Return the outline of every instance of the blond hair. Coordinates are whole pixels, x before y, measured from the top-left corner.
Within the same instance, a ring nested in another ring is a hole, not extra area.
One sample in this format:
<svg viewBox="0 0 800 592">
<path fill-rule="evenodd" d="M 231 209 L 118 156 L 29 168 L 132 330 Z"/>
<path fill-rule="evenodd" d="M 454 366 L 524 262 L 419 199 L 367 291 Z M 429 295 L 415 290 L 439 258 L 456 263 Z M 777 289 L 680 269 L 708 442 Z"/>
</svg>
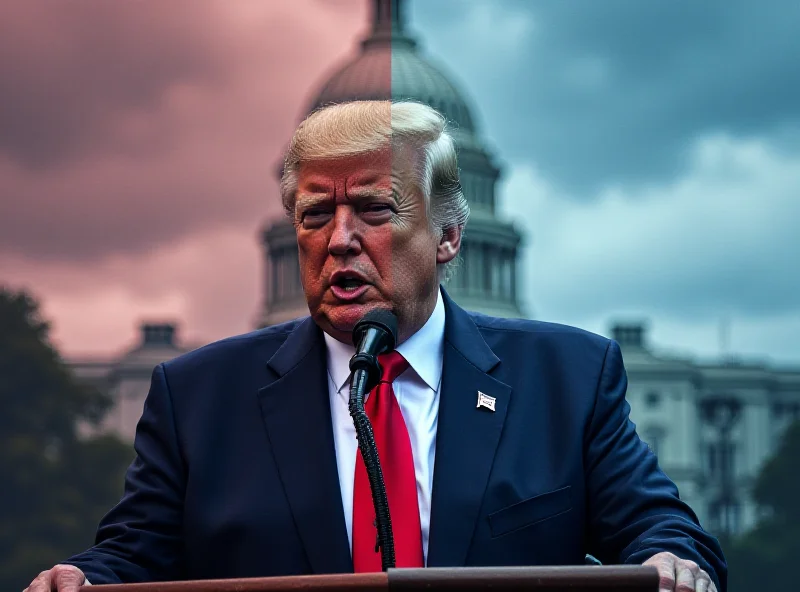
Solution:
<svg viewBox="0 0 800 592">
<path fill-rule="evenodd" d="M 303 163 L 335 158 L 355 156 L 378 151 L 391 146 L 412 147 L 422 156 L 414 176 L 417 188 L 425 198 L 430 221 L 435 231 L 441 236 L 444 231 L 454 227 L 464 228 L 471 212 L 460 183 L 455 143 L 448 131 L 445 118 L 433 108 L 415 101 L 353 101 L 324 107 L 310 114 L 298 127 L 287 150 L 280 187 L 284 210 L 293 218 L 299 171 Z"/>
</svg>

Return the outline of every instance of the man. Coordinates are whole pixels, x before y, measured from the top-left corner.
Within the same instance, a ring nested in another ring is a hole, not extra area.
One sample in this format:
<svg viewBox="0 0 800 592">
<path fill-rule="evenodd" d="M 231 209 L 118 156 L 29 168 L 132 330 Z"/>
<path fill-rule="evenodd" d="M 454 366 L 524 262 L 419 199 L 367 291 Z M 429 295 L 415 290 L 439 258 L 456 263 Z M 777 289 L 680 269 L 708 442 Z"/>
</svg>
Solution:
<svg viewBox="0 0 800 592">
<path fill-rule="evenodd" d="M 311 317 L 215 343 L 157 367 L 135 439 L 137 456 L 127 475 L 124 498 L 101 522 L 95 546 L 37 577 L 28 590 L 75 592 L 86 576 L 92 584 L 380 570 L 371 498 L 347 405 L 353 326 L 369 309 L 393 309 L 398 319 L 398 347 L 382 359 L 383 383 L 366 399 L 386 480 L 399 566 L 557 565 L 582 563 L 588 553 L 605 563 L 656 564 L 664 590 L 725 590 L 727 568 L 717 541 L 704 532 L 629 421 L 624 368 L 617 343 L 579 330 L 540 322 L 498 319 L 464 312 L 439 285 L 457 257 L 469 209 L 460 188 L 454 145 L 438 112 L 419 104 L 364 101 L 329 107 L 312 115 L 299 127 L 289 147 L 281 186 L 284 204 L 296 227 L 301 277 Z"/>
</svg>

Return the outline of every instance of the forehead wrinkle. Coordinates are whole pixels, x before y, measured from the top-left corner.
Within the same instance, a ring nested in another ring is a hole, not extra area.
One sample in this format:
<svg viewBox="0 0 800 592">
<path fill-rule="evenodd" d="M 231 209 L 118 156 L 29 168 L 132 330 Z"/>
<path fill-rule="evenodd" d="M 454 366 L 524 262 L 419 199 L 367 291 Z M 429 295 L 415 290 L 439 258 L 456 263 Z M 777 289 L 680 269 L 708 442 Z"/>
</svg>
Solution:
<svg viewBox="0 0 800 592">
<path fill-rule="evenodd" d="M 344 186 L 345 192 L 345 196 L 349 199 L 367 197 L 385 197 L 391 195 L 391 188 L 387 187 L 387 177 L 388 176 L 378 171 L 360 171 L 346 178 Z"/>
<path fill-rule="evenodd" d="M 329 192 L 333 182 L 330 178 L 324 175 L 315 174 L 317 175 L 309 175 L 307 179 L 304 179 L 301 185 L 307 191 L 311 193 L 318 193 Z"/>
</svg>

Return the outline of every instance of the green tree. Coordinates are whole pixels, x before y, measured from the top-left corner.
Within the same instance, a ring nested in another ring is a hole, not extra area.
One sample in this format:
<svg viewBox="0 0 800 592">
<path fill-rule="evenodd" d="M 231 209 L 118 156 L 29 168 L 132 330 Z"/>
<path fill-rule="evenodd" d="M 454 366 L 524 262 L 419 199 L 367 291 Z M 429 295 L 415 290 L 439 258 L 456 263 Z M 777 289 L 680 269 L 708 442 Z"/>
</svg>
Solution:
<svg viewBox="0 0 800 592">
<path fill-rule="evenodd" d="M 78 424 L 98 425 L 111 405 L 110 397 L 77 381 L 49 340 L 49 324 L 41 316 L 38 303 L 26 292 L 14 292 L 0 286 L 0 472 L 3 482 L 0 488 L 0 590 L 21 590 L 41 571 L 91 545 L 99 518 L 121 497 L 124 473 L 133 456 L 132 448 L 113 436 L 81 437 Z"/>
<path fill-rule="evenodd" d="M 785 590 L 796 589 L 798 577 L 796 572 L 800 553 L 800 485 L 800 421 L 796 421 L 788 428 L 776 453 L 763 467 L 754 485 L 753 497 L 765 514 L 753 529 L 742 536 L 729 542 L 726 555 L 730 566 L 730 592 L 738 592 L 748 590 Z"/>
</svg>

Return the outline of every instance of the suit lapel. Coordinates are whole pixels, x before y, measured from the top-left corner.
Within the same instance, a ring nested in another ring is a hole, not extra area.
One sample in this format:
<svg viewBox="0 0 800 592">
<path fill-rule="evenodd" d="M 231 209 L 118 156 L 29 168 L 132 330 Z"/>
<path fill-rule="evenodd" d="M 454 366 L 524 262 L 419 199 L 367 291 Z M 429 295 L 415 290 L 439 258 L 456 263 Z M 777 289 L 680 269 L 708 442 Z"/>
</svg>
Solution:
<svg viewBox="0 0 800 592">
<path fill-rule="evenodd" d="M 511 396 L 511 388 L 488 374 L 500 361 L 491 350 L 469 315 L 455 304 L 443 291 L 446 309 L 445 347 L 436 444 L 428 560 L 428 567 L 464 565 L 475 528 Z M 479 391 L 495 399 L 495 411 L 477 406 Z"/>
<path fill-rule="evenodd" d="M 353 568 L 345 525 L 335 452 L 326 369 L 325 347 L 321 332 L 311 319 L 305 319 L 290 335 L 268 363 L 277 376 L 276 380 L 258 391 L 262 415 L 282 483 L 298 530 L 314 573 L 334 573 L 351 572 Z"/>
</svg>

